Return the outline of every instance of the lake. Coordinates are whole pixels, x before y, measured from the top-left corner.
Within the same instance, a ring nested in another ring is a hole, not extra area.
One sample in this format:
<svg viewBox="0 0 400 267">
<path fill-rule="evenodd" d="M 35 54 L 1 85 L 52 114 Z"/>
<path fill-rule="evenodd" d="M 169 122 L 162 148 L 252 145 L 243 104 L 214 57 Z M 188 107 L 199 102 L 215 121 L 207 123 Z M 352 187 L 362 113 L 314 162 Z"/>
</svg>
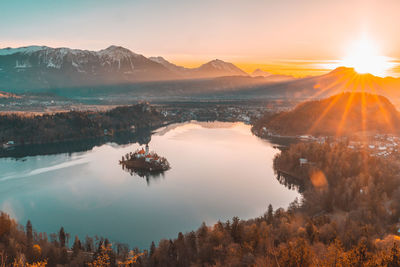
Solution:
<svg viewBox="0 0 400 267">
<path fill-rule="evenodd" d="M 277 181 L 272 168 L 272 161 L 275 154 L 280 152 L 272 143 L 252 135 L 249 126 L 242 123 L 203 122 L 190 122 L 179 124 L 174 124 L 156 131 L 152 136 L 149 144 L 150 149 L 167 158 L 172 168 L 159 177 L 141 178 L 123 170 L 118 163 L 122 156 L 139 148 L 139 144 L 118 145 L 114 143 L 108 143 L 84 152 L 24 157 L 20 159 L 0 158 L 0 208 L 24 225 L 30 218 L 36 231 L 51 233 L 56 232 L 63 226 L 67 232 L 80 237 L 100 235 L 109 239 L 141 248 L 148 248 L 152 240 L 156 242 L 163 238 L 175 238 L 179 232 L 186 232 L 197 229 L 203 221 L 210 224 L 237 216 L 244 220 L 262 215 L 271 203 L 275 209 L 279 207 L 287 207 L 299 194 L 295 191 L 287 189 Z"/>
</svg>

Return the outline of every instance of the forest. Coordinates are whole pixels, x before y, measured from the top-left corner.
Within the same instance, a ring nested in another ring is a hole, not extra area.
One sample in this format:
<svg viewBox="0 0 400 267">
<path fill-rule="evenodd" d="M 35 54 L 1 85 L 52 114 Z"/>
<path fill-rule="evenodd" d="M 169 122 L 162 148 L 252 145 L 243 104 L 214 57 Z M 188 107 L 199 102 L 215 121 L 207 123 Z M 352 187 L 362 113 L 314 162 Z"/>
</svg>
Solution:
<svg viewBox="0 0 400 267">
<path fill-rule="evenodd" d="M 362 151 L 351 150 L 344 144 L 298 143 L 276 155 L 273 168 L 277 171 L 282 170 L 296 175 L 292 177 L 280 176 L 279 180 L 283 185 L 300 189 L 303 198 L 294 200 L 287 209 L 275 209 L 266 203 L 266 212 L 257 218 L 243 221 L 236 217 L 231 220 L 210 226 L 203 223 L 196 231 L 181 233 L 174 239 L 163 239 L 157 245 L 153 242 L 147 250 L 131 249 L 126 245 L 113 243 L 106 239 L 97 237 L 80 240 L 77 236 L 70 242 L 70 236 L 62 227 L 58 233 L 49 235 L 35 232 L 30 221 L 23 227 L 3 213 L 0 217 L 0 252 L 1 266 L 65 266 L 243 266 L 400 266 L 400 238 L 398 234 L 400 210 L 400 167 L 396 161 L 391 159 L 374 157 Z M 300 165 L 299 158 L 307 158 L 309 163 Z"/>
<path fill-rule="evenodd" d="M 23 116 L 16 114 L 10 114 L 0 115 L 0 143 L 11 141 L 18 145 L 37 144 L 45 144 L 94 138 L 103 136 L 112 135 L 117 132 L 131 131 L 133 125 L 136 129 L 145 128 L 151 128 L 163 125 L 165 118 L 162 114 L 146 103 L 142 103 L 134 105 L 118 107 L 104 112 L 76 111 L 64 112 L 31 116 Z"/>
</svg>

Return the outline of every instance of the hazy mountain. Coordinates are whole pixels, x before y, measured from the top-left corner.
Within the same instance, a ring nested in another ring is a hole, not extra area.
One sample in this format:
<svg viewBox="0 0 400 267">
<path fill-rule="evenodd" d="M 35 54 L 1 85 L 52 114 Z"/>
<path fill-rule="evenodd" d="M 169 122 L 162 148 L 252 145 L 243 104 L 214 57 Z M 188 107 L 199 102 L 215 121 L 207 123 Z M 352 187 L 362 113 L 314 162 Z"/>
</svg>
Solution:
<svg viewBox="0 0 400 267">
<path fill-rule="evenodd" d="M 226 76 L 247 76 L 248 74 L 242 70 L 231 63 L 225 62 L 221 60 L 217 59 L 215 59 L 193 70 L 194 75 L 198 77 L 205 77 Z"/>
<path fill-rule="evenodd" d="M 400 97 L 400 78 L 386 77 L 382 78 L 371 74 L 359 74 L 352 68 L 340 67 L 327 74 L 321 76 L 314 79 L 315 81 L 314 89 L 318 90 L 322 94 L 333 94 L 344 91 L 355 91 L 375 93 L 389 97 Z"/>
<path fill-rule="evenodd" d="M 254 77 L 263 77 L 270 82 L 279 82 L 286 81 L 295 80 L 296 78 L 290 75 L 273 74 L 269 72 L 264 71 L 260 69 L 256 69 L 256 70 L 252 72 L 251 76 Z"/>
<path fill-rule="evenodd" d="M 400 128 L 400 118 L 399 113 L 390 101 L 385 97 L 374 94 L 356 92 L 352 93 L 347 92 L 332 96 L 328 98 L 320 100 L 307 101 L 300 104 L 293 110 L 262 118 L 257 125 L 258 130 L 263 127 L 265 127 L 273 132 L 285 135 L 301 135 L 305 134 L 318 135 L 326 135 L 330 136 L 354 134 L 358 132 L 383 133 L 390 133 L 399 132 Z"/>
<path fill-rule="evenodd" d="M 248 86 L 244 86 L 241 90 L 235 90 L 234 95 L 230 95 L 231 98 L 271 98 L 308 99 L 313 98 L 318 99 L 331 96 L 343 92 L 365 92 L 385 96 L 391 99 L 396 105 L 400 105 L 400 78 L 387 77 L 383 78 L 368 74 L 358 74 L 353 68 L 340 67 L 324 75 L 274 82 L 268 81 L 268 76 L 261 79 L 258 84 L 252 84 Z"/>
<path fill-rule="evenodd" d="M 396 98 L 400 97 L 400 78 L 387 77 L 383 78 L 369 74 L 359 74 L 352 68 L 340 67 L 324 75 L 300 79 L 287 84 L 287 90 L 292 91 L 291 94 L 302 95 L 309 97 L 316 97 L 318 98 L 330 96 L 342 92 L 364 92 L 382 95 L 391 98 Z"/>
<path fill-rule="evenodd" d="M 182 77 L 188 76 L 190 71 L 190 69 L 186 68 L 185 67 L 176 65 L 168 61 L 162 57 L 160 56 L 156 57 L 149 57 L 149 59 L 153 61 L 163 65 L 163 66 L 177 74 Z"/>
<path fill-rule="evenodd" d="M 272 75 L 272 73 L 265 71 L 262 70 L 258 68 L 259 69 L 254 70 L 251 74 L 251 76 L 258 77 L 258 76 L 265 77 Z"/>
<path fill-rule="evenodd" d="M 351 82 L 362 80 L 366 78 L 379 81 L 399 81 L 399 79 L 389 78 L 381 78 L 368 75 L 360 75 L 349 69 L 340 68 L 324 75 L 284 81 L 270 81 L 268 77 L 234 76 L 215 77 L 198 79 L 182 78 L 182 77 L 177 80 L 172 80 L 137 82 L 131 82 L 120 84 L 107 84 L 55 88 L 36 90 L 42 92 L 49 93 L 78 100 L 83 99 L 93 101 L 97 101 L 100 99 L 114 103 L 129 103 L 129 101 L 142 100 L 162 101 L 203 99 L 204 100 L 214 99 L 225 100 L 243 100 L 282 99 L 301 100 L 326 98 L 339 92 L 352 91 L 354 87 L 351 86 Z M 392 102 L 399 106 L 400 102 L 398 90 L 386 90 L 386 82 L 382 82 L 383 86 L 378 86 L 374 89 L 375 93 L 389 97 Z M 3 91 L 14 92 L 18 93 L 22 90 L 9 90 L 4 87 Z M 339 70 L 347 70 L 350 74 L 342 76 L 342 72 Z M 358 91 L 362 91 L 362 84 L 366 83 L 360 83 Z"/>
<path fill-rule="evenodd" d="M 166 60 L 162 57 L 150 57 L 149 59 L 161 64 L 170 70 L 184 78 L 190 79 L 205 78 L 209 78 L 225 76 L 248 76 L 248 74 L 233 64 L 232 63 L 221 61 L 223 60 L 216 59 L 204 64 L 197 68 L 187 68 L 180 66 L 178 66 Z"/>
</svg>

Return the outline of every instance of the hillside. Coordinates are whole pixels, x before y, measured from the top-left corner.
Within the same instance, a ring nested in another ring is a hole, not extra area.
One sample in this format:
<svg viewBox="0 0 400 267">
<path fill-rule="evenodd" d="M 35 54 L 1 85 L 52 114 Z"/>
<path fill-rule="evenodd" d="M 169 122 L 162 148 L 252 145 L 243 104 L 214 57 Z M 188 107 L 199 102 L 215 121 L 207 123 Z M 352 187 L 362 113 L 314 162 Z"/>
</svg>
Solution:
<svg viewBox="0 0 400 267">
<path fill-rule="evenodd" d="M 339 135 L 346 135 L 364 131 L 375 133 L 394 133 L 399 131 L 400 127 L 400 117 L 398 112 L 389 100 L 385 97 L 366 93 L 342 93 L 325 99 L 305 102 L 300 104 L 291 111 L 265 116 L 257 122 L 254 129 L 259 132 L 264 126 L 271 132 L 283 135 L 298 135 L 309 134 L 317 136 L 322 135 L 334 136 Z"/>
</svg>

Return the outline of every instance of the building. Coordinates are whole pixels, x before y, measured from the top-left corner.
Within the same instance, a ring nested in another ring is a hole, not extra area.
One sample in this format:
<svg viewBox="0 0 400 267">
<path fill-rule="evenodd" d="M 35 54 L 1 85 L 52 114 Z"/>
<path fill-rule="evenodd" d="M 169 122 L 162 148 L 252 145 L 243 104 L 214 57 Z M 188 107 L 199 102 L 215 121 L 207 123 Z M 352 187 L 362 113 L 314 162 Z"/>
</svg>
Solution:
<svg viewBox="0 0 400 267">
<path fill-rule="evenodd" d="M 150 162 L 153 158 L 153 157 L 150 153 L 148 143 L 143 150 L 143 148 L 136 152 L 135 155 L 136 158 L 145 158 L 146 163 L 147 162 Z"/>
<path fill-rule="evenodd" d="M 302 166 L 308 164 L 308 160 L 305 158 L 300 158 L 299 161 L 300 166 Z"/>
<path fill-rule="evenodd" d="M 148 162 L 152 161 L 152 156 L 149 154 L 145 156 L 145 161 Z"/>
<path fill-rule="evenodd" d="M 8 141 L 8 142 L 3 144 L 3 148 L 7 148 L 11 147 L 15 145 L 14 141 Z"/>
<path fill-rule="evenodd" d="M 137 152 L 136 156 L 137 158 L 141 158 L 145 157 L 146 154 L 144 153 L 146 153 L 144 149 L 143 148 Z"/>
</svg>

